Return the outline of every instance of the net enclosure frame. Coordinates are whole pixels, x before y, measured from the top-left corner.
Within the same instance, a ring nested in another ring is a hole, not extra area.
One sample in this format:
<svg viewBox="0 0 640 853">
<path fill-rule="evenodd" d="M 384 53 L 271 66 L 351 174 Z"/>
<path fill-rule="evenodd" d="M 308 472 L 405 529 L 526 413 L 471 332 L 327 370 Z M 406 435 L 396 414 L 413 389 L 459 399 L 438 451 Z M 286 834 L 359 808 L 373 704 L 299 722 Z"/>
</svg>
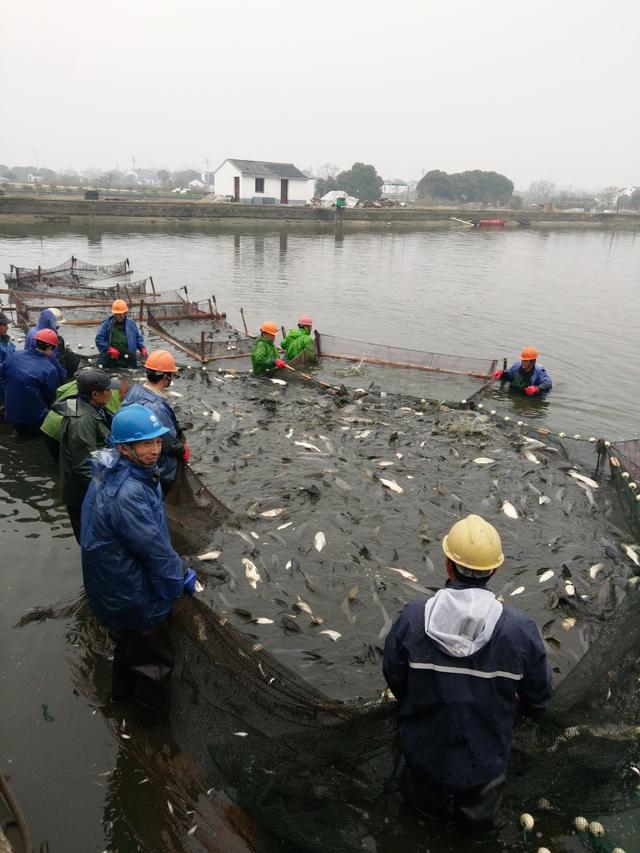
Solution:
<svg viewBox="0 0 640 853">
<path fill-rule="evenodd" d="M 110 277 L 131 275 L 133 271 L 130 267 L 129 258 L 107 265 L 97 265 L 80 260 L 73 255 L 60 264 L 49 268 L 44 268 L 40 265 L 35 268 L 22 267 L 12 264 L 10 266 L 10 274 L 5 276 L 7 283 L 14 281 L 18 283 L 35 279 L 39 280 L 59 274 L 75 274 L 87 279 L 97 280 Z"/>
<path fill-rule="evenodd" d="M 226 313 L 215 310 L 212 301 L 209 299 L 196 302 L 188 300 L 177 306 L 163 305 L 146 306 L 146 322 L 149 327 L 175 347 L 203 364 L 217 360 L 235 359 L 248 357 L 255 341 L 254 337 L 239 331 L 226 320 Z M 177 336 L 179 321 L 193 321 L 200 322 L 204 328 L 199 329 L 199 339 L 189 341 Z M 227 334 L 226 339 L 206 340 L 209 332 Z M 232 343 L 236 349 L 240 345 L 241 351 L 231 352 L 229 348 Z"/>
<path fill-rule="evenodd" d="M 86 284 L 64 283 L 56 283 L 32 281 L 23 287 L 17 288 L 9 288 L 8 293 L 11 301 L 16 293 L 23 299 L 28 298 L 33 300 L 46 298 L 53 299 L 80 300 L 84 299 L 106 301 L 120 298 L 130 303 L 136 302 L 142 298 L 153 298 L 156 294 L 155 287 L 151 291 L 147 291 L 147 283 L 151 279 L 145 278 L 131 283 L 119 282 L 113 285 L 95 286 Z M 102 280 L 96 284 L 103 284 Z"/>
</svg>

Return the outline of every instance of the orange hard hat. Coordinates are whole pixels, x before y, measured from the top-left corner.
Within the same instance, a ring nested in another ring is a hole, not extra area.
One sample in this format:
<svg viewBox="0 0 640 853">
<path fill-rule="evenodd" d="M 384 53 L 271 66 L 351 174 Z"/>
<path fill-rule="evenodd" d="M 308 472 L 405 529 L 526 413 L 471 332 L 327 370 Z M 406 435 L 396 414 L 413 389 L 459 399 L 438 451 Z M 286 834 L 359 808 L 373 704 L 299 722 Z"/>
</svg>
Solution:
<svg viewBox="0 0 640 853">
<path fill-rule="evenodd" d="M 111 308 L 112 314 L 124 314 L 128 312 L 128 305 L 124 300 L 120 299 L 116 299 L 112 304 Z"/>
<path fill-rule="evenodd" d="M 278 332 L 278 328 L 275 322 L 271 321 L 265 321 L 260 328 L 261 332 L 264 332 L 275 336 Z"/>
<path fill-rule="evenodd" d="M 533 347 L 525 347 L 520 354 L 520 358 L 523 360 L 536 360 L 539 354 L 537 350 Z"/>
<path fill-rule="evenodd" d="M 172 373 L 177 372 L 177 368 L 175 360 L 171 353 L 162 349 L 154 351 L 149 355 L 144 364 L 145 369 L 152 370 L 162 373 Z"/>
<path fill-rule="evenodd" d="M 298 326 L 306 326 L 313 327 L 313 322 L 312 318 L 308 315 L 303 315 L 298 318 Z"/>
</svg>

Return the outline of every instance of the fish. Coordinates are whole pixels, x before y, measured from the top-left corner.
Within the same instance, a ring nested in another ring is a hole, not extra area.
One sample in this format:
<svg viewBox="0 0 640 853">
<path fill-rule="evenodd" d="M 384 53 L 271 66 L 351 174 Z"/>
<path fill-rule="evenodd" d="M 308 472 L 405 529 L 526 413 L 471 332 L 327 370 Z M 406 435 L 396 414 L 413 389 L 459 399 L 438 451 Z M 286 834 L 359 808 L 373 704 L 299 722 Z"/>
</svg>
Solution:
<svg viewBox="0 0 640 853">
<path fill-rule="evenodd" d="M 252 546 L 253 548 L 254 544 L 252 540 L 249 535 L 245 532 L 240 530 L 235 530 L 234 532 L 248 544 Z"/>
<path fill-rule="evenodd" d="M 587 497 L 591 509 L 595 509 L 597 506 L 593 496 L 593 493 L 590 487 L 580 481 L 576 481 L 576 485 L 583 489 Z"/>
<path fill-rule="evenodd" d="M 514 590 L 510 593 L 510 596 L 513 596 L 518 595 L 525 591 L 525 587 L 524 586 L 520 586 Z"/>
<path fill-rule="evenodd" d="M 325 620 L 321 617 L 319 617 L 314 614 L 311 608 L 308 604 L 298 597 L 298 601 L 293 604 L 293 608 L 301 611 L 305 613 L 310 619 L 313 624 L 322 624 Z"/>
<path fill-rule="evenodd" d="M 599 488 L 599 484 L 591 478 L 587 477 L 572 469 L 567 472 L 569 476 L 573 477 L 575 479 L 580 481 L 588 486 L 593 489 Z"/>
<path fill-rule="evenodd" d="M 624 551 L 626 555 L 635 565 L 640 567 L 640 560 L 636 551 L 637 546 L 632 546 L 621 542 L 621 546 Z"/>
<path fill-rule="evenodd" d="M 566 594 L 570 596 L 574 596 L 576 591 L 574 585 L 571 581 L 567 580 L 565 583 L 564 587 Z"/>
<path fill-rule="evenodd" d="M 276 384 L 282 386 L 286 386 L 286 381 L 281 379 L 275 378 L 270 378 L 270 381 L 274 384 Z"/>
<path fill-rule="evenodd" d="M 339 477 L 336 477 L 335 482 L 336 486 L 337 486 L 344 491 L 351 491 L 351 486 Z"/>
<path fill-rule="evenodd" d="M 496 461 L 488 457 L 478 457 L 474 459 L 473 460 L 474 463 L 480 465 L 485 465 L 492 464 Z"/>
<path fill-rule="evenodd" d="M 561 627 L 565 630 L 570 630 L 575 625 L 577 621 L 575 617 L 569 616 L 571 617 L 565 617 L 561 623 Z"/>
<path fill-rule="evenodd" d="M 211 416 L 214 423 L 216 423 L 220 422 L 221 418 L 221 417 L 220 413 L 214 410 L 211 412 Z"/>
<path fill-rule="evenodd" d="M 523 441 L 527 443 L 532 446 L 538 447 L 542 447 L 544 446 L 543 442 L 531 437 L 526 436 L 522 436 Z"/>
<path fill-rule="evenodd" d="M 396 458 L 400 460 L 404 459 L 403 458 L 403 454 L 399 452 L 396 452 Z"/>
<path fill-rule="evenodd" d="M 197 593 L 199 593 L 203 592 L 205 588 L 203 583 L 196 579 L 194 588 Z"/>
<path fill-rule="evenodd" d="M 539 583 L 543 583 L 552 578 L 555 574 L 553 570 L 549 569 L 542 572 L 538 579 Z"/>
<path fill-rule="evenodd" d="M 302 633 L 302 629 L 300 625 L 295 621 L 295 617 L 288 614 L 284 614 L 281 620 L 282 626 L 288 631 L 295 633 Z"/>
<path fill-rule="evenodd" d="M 376 591 L 373 591 L 373 599 L 380 609 L 382 613 L 384 621 L 383 625 L 378 634 L 378 638 L 382 640 L 387 636 L 391 628 L 392 622 Z"/>
<path fill-rule="evenodd" d="M 285 435 L 286 438 L 290 438 L 292 437 L 294 432 L 293 428 L 289 428 L 289 429 Z"/>
<path fill-rule="evenodd" d="M 351 610 L 350 603 L 353 599 L 351 597 L 351 592 L 349 595 L 345 597 L 341 605 L 341 609 L 345 617 L 349 623 L 353 624 L 356 622 L 356 618 Z M 354 588 L 357 589 L 357 587 Z"/>
<path fill-rule="evenodd" d="M 199 561 L 212 561 L 218 559 L 222 552 L 219 550 L 213 550 L 198 556 Z"/>
<path fill-rule="evenodd" d="M 534 464 L 541 464 L 540 460 L 539 460 L 531 450 L 525 449 L 522 454 L 525 459 L 530 462 Z"/>
<path fill-rule="evenodd" d="M 315 534 L 314 541 L 314 546 L 317 551 L 320 552 L 322 551 L 326 544 L 326 538 L 324 532 L 319 531 Z"/>
<path fill-rule="evenodd" d="M 423 542 L 428 543 L 431 541 L 427 533 L 428 527 L 428 522 L 423 520 L 417 528 L 417 532 L 420 536 Z"/>
<path fill-rule="evenodd" d="M 354 585 L 350 590 L 348 594 L 348 599 L 350 602 L 355 600 L 357 597 L 359 590 L 359 589 L 358 585 Z"/>
<path fill-rule="evenodd" d="M 502 512 L 508 517 L 512 519 L 518 519 L 518 514 L 514 506 L 510 502 L 505 500 L 502 505 Z"/>
<path fill-rule="evenodd" d="M 404 489 L 400 486 L 393 480 L 388 480 L 380 477 L 380 482 L 383 486 L 392 491 L 398 494 L 404 493 Z"/>
<path fill-rule="evenodd" d="M 538 499 L 538 501 L 539 505 L 543 505 L 551 502 L 551 498 L 545 495 L 540 495 Z"/>
<path fill-rule="evenodd" d="M 390 566 L 386 566 L 385 568 L 392 571 L 397 573 L 407 580 L 417 583 L 418 579 L 414 574 L 404 569 Z"/>
<path fill-rule="evenodd" d="M 589 569 L 589 573 L 591 580 L 595 580 L 600 571 L 604 568 L 604 563 L 598 563 L 593 565 Z"/>
<path fill-rule="evenodd" d="M 565 488 L 563 487 L 559 487 L 556 493 L 555 497 L 557 502 L 562 502 L 565 492 Z"/>
<path fill-rule="evenodd" d="M 294 444 L 309 450 L 313 450 L 323 455 L 326 455 L 318 447 L 308 442 L 304 441 L 294 441 Z"/>
<path fill-rule="evenodd" d="M 342 634 L 334 630 L 327 629 L 319 632 L 320 634 L 324 634 L 330 637 L 331 640 L 336 641 L 342 636 Z"/>
<path fill-rule="evenodd" d="M 266 518 L 274 518 L 279 516 L 286 511 L 284 507 L 279 507 L 273 509 L 267 510 L 260 513 L 260 516 Z"/>
<path fill-rule="evenodd" d="M 282 530 L 287 528 L 293 524 L 293 522 L 288 522 L 282 524 L 277 527 L 277 530 Z"/>
<path fill-rule="evenodd" d="M 380 460 L 375 464 L 379 467 L 383 468 L 387 467 L 392 466 L 395 464 L 393 461 L 384 460 Z"/>
<path fill-rule="evenodd" d="M 245 568 L 245 574 L 248 579 L 251 586 L 255 591 L 257 588 L 257 583 L 263 581 L 254 563 L 250 560 L 243 557 L 242 562 Z"/>
<path fill-rule="evenodd" d="M 242 737 L 247 737 L 248 735 L 248 733 L 243 731 L 233 732 L 234 737 L 235 736 Z"/>
<path fill-rule="evenodd" d="M 170 390 L 166 392 L 169 396 L 176 398 L 180 398 L 184 395 L 176 391 Z"/>
<path fill-rule="evenodd" d="M 356 434 L 355 433 L 355 438 L 359 439 L 363 439 L 368 437 L 372 432 L 372 430 L 370 429 L 366 429 Z"/>
<path fill-rule="evenodd" d="M 273 624 L 274 620 L 264 617 L 259 617 L 251 621 L 253 621 L 257 624 L 267 625 L 265 624 Z"/>
</svg>

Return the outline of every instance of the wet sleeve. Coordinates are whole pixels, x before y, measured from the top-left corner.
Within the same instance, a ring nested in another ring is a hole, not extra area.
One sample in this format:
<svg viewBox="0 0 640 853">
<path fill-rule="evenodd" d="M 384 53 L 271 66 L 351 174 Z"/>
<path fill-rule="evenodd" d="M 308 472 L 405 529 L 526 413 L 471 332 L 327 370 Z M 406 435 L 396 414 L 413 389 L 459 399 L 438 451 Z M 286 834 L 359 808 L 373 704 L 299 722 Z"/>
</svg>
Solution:
<svg viewBox="0 0 640 853">
<path fill-rule="evenodd" d="M 184 570 L 183 561 L 170 545 L 167 528 L 158 524 L 153 514 L 138 489 L 123 489 L 119 491 L 116 517 L 118 518 L 125 546 L 143 565 L 156 592 L 162 599 L 175 600 L 182 595 Z"/>
<path fill-rule="evenodd" d="M 388 686 L 398 701 L 402 701 L 406 692 L 409 667 L 408 654 L 402 639 L 404 632 L 404 619 L 402 613 L 392 627 L 386 639 L 383 660 L 383 673 Z"/>
<path fill-rule="evenodd" d="M 537 369 L 539 372 L 537 384 L 541 391 L 547 391 L 551 390 L 552 386 L 552 382 L 550 377 L 547 372 L 544 368 L 541 367 Z"/>
<path fill-rule="evenodd" d="M 266 346 L 264 341 L 258 341 L 252 351 L 252 363 L 254 372 L 257 376 L 266 373 L 274 368 L 274 358 L 272 350 Z"/>
<path fill-rule="evenodd" d="M 537 628 L 532 621 L 524 628 L 524 676 L 518 688 L 518 693 L 521 705 L 520 710 L 525 713 L 539 714 L 545 711 L 551 695 L 552 678 L 550 668 L 547 662 L 545 648 Z"/>
<path fill-rule="evenodd" d="M 144 338 L 141 331 L 139 327 L 135 321 L 131 321 L 135 323 L 134 324 L 136 339 L 136 350 L 141 351 L 145 346 Z"/>
<path fill-rule="evenodd" d="M 47 370 L 42 391 L 43 399 L 48 409 L 56 401 L 57 390 L 60 383 L 60 377 L 57 370 Z"/>
<path fill-rule="evenodd" d="M 107 332 L 106 325 L 106 320 L 100 326 L 97 333 L 96 332 L 95 343 L 97 348 L 100 353 L 105 353 L 109 345 L 109 336 Z"/>
<path fill-rule="evenodd" d="M 103 444 L 99 437 L 95 421 L 87 416 L 78 418 L 70 419 L 67 435 L 71 454 L 71 465 L 74 476 L 82 480 L 88 488 L 91 479 L 91 467 L 89 461 L 89 455 Z"/>
<path fill-rule="evenodd" d="M 500 382 L 512 382 L 513 378 L 516 371 L 515 363 L 505 371 L 502 376 Z"/>
</svg>

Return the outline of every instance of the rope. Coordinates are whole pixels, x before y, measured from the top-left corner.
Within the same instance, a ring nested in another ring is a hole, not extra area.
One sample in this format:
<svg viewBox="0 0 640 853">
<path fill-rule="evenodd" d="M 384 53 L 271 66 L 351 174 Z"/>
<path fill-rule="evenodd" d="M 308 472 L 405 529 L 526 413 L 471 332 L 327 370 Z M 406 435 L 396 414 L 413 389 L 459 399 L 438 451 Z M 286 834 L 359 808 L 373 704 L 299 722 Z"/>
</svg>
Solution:
<svg viewBox="0 0 640 853">
<path fill-rule="evenodd" d="M 0 790 L 14 816 L 15 821 L 19 828 L 22 837 L 24 848 L 27 853 L 31 853 L 32 849 L 32 841 L 30 832 L 23 814 L 1 770 L 0 771 Z"/>
</svg>

